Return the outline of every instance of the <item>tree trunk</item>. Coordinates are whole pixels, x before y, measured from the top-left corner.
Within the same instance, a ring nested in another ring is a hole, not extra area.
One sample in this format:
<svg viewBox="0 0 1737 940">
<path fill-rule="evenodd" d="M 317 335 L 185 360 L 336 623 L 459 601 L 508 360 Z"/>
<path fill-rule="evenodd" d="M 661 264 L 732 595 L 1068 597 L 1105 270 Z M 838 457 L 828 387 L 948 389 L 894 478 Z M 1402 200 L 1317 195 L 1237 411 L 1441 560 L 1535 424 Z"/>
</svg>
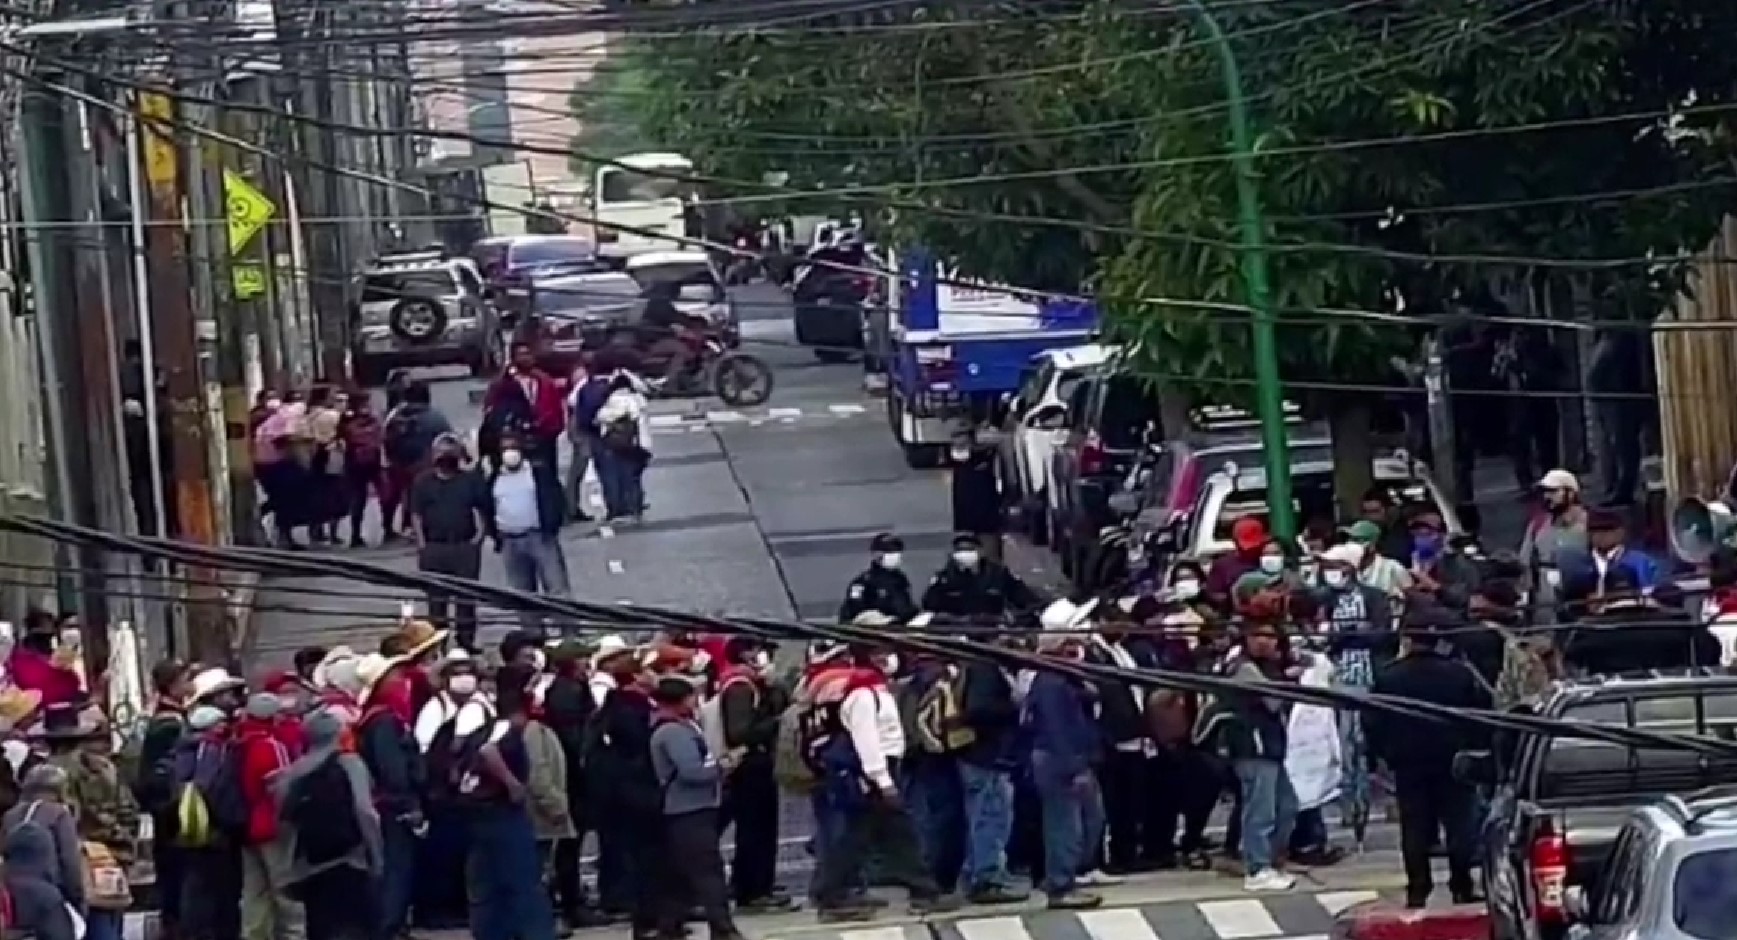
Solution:
<svg viewBox="0 0 1737 940">
<path fill-rule="evenodd" d="M 1335 500 L 1341 522 L 1358 518 L 1362 495 L 1373 485 L 1373 462 L 1375 450 L 1372 428 L 1373 409 L 1365 397 L 1354 393 L 1329 394 L 1324 403 L 1328 421 L 1333 466 L 1333 477 Z"/>
</svg>

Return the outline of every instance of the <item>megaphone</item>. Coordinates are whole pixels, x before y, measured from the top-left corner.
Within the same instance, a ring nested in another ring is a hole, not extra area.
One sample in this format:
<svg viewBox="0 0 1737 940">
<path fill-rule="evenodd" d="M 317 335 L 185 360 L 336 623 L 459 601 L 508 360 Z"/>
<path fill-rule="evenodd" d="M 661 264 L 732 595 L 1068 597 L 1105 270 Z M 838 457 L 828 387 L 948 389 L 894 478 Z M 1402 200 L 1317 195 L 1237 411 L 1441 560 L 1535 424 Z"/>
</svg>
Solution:
<svg viewBox="0 0 1737 940">
<path fill-rule="evenodd" d="M 1672 513 L 1669 532 L 1672 547 L 1678 556 L 1692 564 L 1706 563 L 1721 548 L 1737 548 L 1737 517 L 1728 505 L 1720 501 L 1706 501 L 1692 496 L 1681 501 Z"/>
</svg>

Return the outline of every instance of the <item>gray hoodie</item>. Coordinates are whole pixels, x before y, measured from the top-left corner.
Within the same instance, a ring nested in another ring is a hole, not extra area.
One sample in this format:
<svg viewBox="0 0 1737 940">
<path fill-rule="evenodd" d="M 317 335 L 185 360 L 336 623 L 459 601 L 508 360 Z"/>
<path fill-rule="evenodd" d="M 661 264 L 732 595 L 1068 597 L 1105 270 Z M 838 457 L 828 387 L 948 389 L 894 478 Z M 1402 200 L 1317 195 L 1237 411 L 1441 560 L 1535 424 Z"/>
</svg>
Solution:
<svg viewBox="0 0 1737 940">
<path fill-rule="evenodd" d="M 654 772 L 662 790 L 664 815 L 669 816 L 718 808 L 721 801 L 722 771 L 715 757 L 711 755 L 698 725 L 690 721 L 665 721 L 652 732 L 650 748 Z"/>
<path fill-rule="evenodd" d="M 0 820 L 0 829 L 4 834 L 5 867 L 8 873 L 37 877 L 57 887 L 68 902 L 82 912 L 85 908 L 82 850 L 75 819 L 67 806 L 51 801 L 23 801 L 6 812 Z"/>
</svg>

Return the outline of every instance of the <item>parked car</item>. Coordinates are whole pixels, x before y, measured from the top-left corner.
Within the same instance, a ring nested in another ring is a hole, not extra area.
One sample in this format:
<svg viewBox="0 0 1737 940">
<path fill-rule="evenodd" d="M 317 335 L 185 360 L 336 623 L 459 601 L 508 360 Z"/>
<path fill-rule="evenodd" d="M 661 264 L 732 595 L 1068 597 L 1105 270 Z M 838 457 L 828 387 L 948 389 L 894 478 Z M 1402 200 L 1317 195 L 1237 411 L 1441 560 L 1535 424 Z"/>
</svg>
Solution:
<svg viewBox="0 0 1737 940">
<path fill-rule="evenodd" d="M 1046 496 L 1050 483 L 1055 449 L 1063 443 L 1068 435 L 1067 404 L 1075 389 L 1093 372 L 1105 368 L 1116 349 L 1099 343 L 1046 351 L 1035 357 L 1030 371 L 1010 402 L 999 445 L 1004 498 L 1017 515 L 1028 538 L 1039 546 L 1049 542 L 1049 519 Z"/>
<path fill-rule="evenodd" d="M 1737 839 L 1728 809 L 1717 823 L 1691 799 L 1673 804 L 1668 795 L 1737 784 L 1737 758 L 1677 748 L 1638 748 L 1533 734 L 1502 734 L 1489 752 L 1462 752 L 1454 772 L 1486 790 L 1489 808 L 1479 835 L 1482 876 L 1493 940 L 1560 940 L 1577 936 L 1718 938 L 1686 928 L 1690 908 L 1680 865 L 1700 852 L 1721 853 L 1719 891 L 1700 898 L 1723 903 L 1728 897 L 1731 855 Z M 1560 683 L 1528 710 L 1543 717 L 1730 740 L 1737 727 L 1737 678 L 1708 670 L 1626 677 L 1591 677 Z M 1577 908 L 1581 911 L 1582 928 L 1571 931 Z M 1729 920 L 1720 920 L 1719 937 L 1729 933 Z M 1717 828 L 1724 838 L 1701 838 Z M 1694 919 L 1705 924 L 1703 909 Z"/>
<path fill-rule="evenodd" d="M 625 272 L 639 286 L 642 296 L 662 286 L 674 291 L 675 305 L 685 314 L 706 320 L 727 349 L 740 346 L 740 321 L 737 306 L 730 297 L 715 265 L 704 251 L 671 251 L 639 254 L 627 260 Z"/>
<path fill-rule="evenodd" d="M 1067 405 L 1067 436 L 1053 450 L 1046 499 L 1051 549 L 1060 557 L 1062 570 L 1072 578 L 1084 570 L 1095 553 L 1101 531 L 1117 521 L 1108 501 L 1126 480 L 1147 441 L 1163 439 L 1159 407 L 1156 391 L 1142 378 L 1117 370 L 1113 361 L 1087 374 L 1072 390 Z"/>
<path fill-rule="evenodd" d="M 636 328 L 645 307 L 641 284 L 626 272 L 608 271 L 597 273 L 559 275 L 538 279 L 525 288 L 529 301 L 528 337 L 538 344 L 538 362 L 550 374 L 564 377 L 571 374 L 582 353 L 612 345 L 637 346 Z"/>
<path fill-rule="evenodd" d="M 485 296 L 485 286 L 475 263 L 466 257 L 454 257 L 441 250 L 383 255 L 365 267 L 356 281 L 356 297 L 352 306 L 352 366 L 359 382 L 374 385 L 395 367 L 464 364 L 474 376 L 493 375 L 505 360 L 505 347 L 496 308 Z"/>
<path fill-rule="evenodd" d="M 530 288 L 535 282 L 548 278 L 603 273 L 620 269 L 619 261 L 599 257 L 594 243 L 586 238 L 568 235 L 512 235 L 485 239 L 472 246 L 470 255 L 477 264 L 491 298 L 501 312 L 502 326 L 510 334 L 516 329 L 516 325 L 530 310 Z"/>
<path fill-rule="evenodd" d="M 811 250 L 808 257 L 811 262 L 799 270 L 793 285 L 794 327 L 797 343 L 814 348 L 815 357 L 824 362 L 846 362 L 864 346 L 865 307 L 873 296 L 880 278 L 861 269 L 871 266 L 873 257 L 868 246 L 859 240 L 845 239 Z"/>
</svg>

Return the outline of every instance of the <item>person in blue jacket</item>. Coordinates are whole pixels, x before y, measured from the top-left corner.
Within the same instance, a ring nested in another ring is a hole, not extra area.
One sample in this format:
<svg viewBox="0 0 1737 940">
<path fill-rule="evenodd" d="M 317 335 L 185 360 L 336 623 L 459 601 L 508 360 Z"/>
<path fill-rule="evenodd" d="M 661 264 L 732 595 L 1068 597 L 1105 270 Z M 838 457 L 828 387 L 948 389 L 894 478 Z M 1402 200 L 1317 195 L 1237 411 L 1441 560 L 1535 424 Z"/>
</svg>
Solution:
<svg viewBox="0 0 1737 940">
<path fill-rule="evenodd" d="M 1105 816 L 1102 791 L 1092 769 L 1103 749 L 1100 731 L 1094 719 L 1095 691 L 1083 683 L 1053 671 L 1040 671 L 1034 674 L 1023 705 L 1023 723 L 1030 739 L 1030 762 L 1033 780 L 1041 803 L 1044 852 L 1044 874 L 1040 885 L 1052 909 L 1078 910 L 1100 906 L 1103 898 L 1079 889 L 1076 878 L 1095 845 L 1103 839 Z M 1065 659 L 1084 659 L 1086 635 L 1051 633 L 1040 639 L 1039 651 Z"/>
<path fill-rule="evenodd" d="M 1563 585 L 1561 593 L 1566 601 L 1575 602 L 1604 598 L 1613 594 L 1613 580 L 1647 594 L 1664 579 L 1666 572 L 1658 561 L 1644 551 L 1629 546 L 1623 513 L 1606 508 L 1590 510 L 1587 517 L 1588 552 L 1563 552 L 1558 559 Z M 1624 573 L 1619 578 L 1613 579 L 1610 574 L 1617 569 Z"/>
</svg>

